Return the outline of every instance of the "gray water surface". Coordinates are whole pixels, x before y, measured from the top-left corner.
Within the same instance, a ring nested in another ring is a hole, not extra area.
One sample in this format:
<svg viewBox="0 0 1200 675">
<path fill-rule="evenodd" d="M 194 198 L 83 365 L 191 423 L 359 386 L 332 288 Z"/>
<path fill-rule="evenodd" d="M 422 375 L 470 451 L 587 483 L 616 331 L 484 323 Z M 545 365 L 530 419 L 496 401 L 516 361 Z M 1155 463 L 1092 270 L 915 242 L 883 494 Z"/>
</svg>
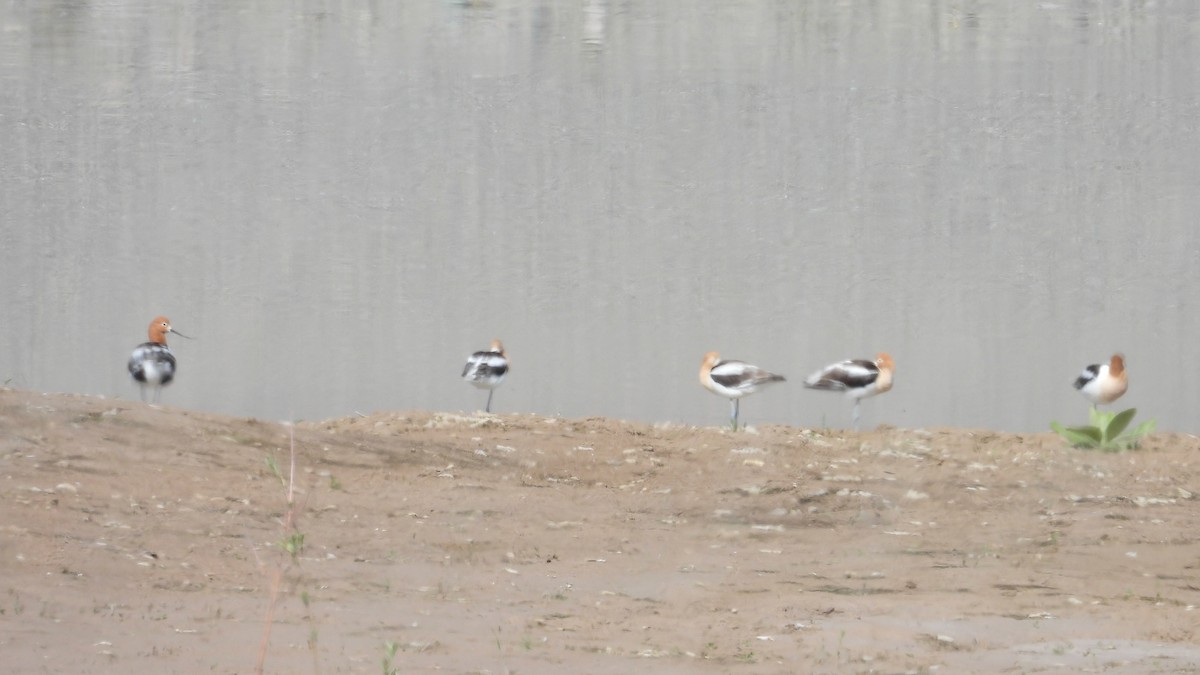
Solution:
<svg viewBox="0 0 1200 675">
<path fill-rule="evenodd" d="M 831 361 L 889 351 L 897 362 L 896 389 L 864 404 L 864 424 L 950 425 L 1022 431 L 1086 419 L 1087 402 L 1069 386 L 1082 367 L 1122 350 L 1131 372 L 1127 403 L 1168 429 L 1198 431 L 1200 192 L 1200 4 L 1155 2 L 614 2 L 604 1 L 198 3 L 174 1 L 0 2 L 0 384 L 137 399 L 124 362 L 157 313 L 196 339 L 171 341 L 181 366 L 164 404 L 268 419 L 329 417 L 383 409 L 478 410 L 487 396 L 457 379 L 466 355 L 501 337 L 514 361 L 493 410 L 721 425 L 729 405 L 698 386 L 701 354 L 714 349 L 789 376 L 789 382 L 742 401 L 742 419 L 752 424 L 847 425 L 851 406 L 838 396 L 803 390 L 803 376 Z"/>
</svg>

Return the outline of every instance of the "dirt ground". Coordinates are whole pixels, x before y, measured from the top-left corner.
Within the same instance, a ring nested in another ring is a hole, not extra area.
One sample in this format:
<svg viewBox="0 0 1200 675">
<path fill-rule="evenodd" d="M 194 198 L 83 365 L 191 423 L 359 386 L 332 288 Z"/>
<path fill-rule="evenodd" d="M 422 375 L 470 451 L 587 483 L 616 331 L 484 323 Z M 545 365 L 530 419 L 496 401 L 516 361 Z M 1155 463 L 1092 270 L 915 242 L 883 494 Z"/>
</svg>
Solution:
<svg viewBox="0 0 1200 675">
<path fill-rule="evenodd" d="M 1156 434 L 1138 451 L 1112 455 L 1069 449 L 1052 434 L 1019 435 L 958 429 L 842 431 L 771 426 L 744 431 L 540 416 L 396 412 L 295 426 L 297 529 L 286 532 L 287 488 L 266 461 L 289 473 L 289 426 L 114 400 L 0 389 L 0 655 L 5 673 L 252 673 L 257 661 L 275 576 L 282 579 L 266 655 L 266 673 L 383 673 L 390 643 L 395 672 L 504 673 L 1200 673 L 1200 440 L 1189 435 Z M 280 543 L 303 534 L 294 560 Z"/>
</svg>

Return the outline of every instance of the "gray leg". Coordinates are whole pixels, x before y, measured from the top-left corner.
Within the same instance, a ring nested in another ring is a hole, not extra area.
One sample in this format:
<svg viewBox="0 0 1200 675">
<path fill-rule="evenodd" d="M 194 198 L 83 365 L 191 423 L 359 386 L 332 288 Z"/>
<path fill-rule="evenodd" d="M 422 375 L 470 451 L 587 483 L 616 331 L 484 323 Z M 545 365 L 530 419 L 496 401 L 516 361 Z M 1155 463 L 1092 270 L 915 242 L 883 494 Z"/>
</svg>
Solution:
<svg viewBox="0 0 1200 675">
<path fill-rule="evenodd" d="M 736 431 L 738 428 L 738 421 L 740 410 L 740 399 L 736 398 L 731 398 L 731 423 L 732 429 Z"/>
<path fill-rule="evenodd" d="M 858 399 L 856 399 L 855 404 L 853 415 L 853 420 L 855 431 L 859 431 L 860 407 L 861 401 Z"/>
<path fill-rule="evenodd" d="M 489 393 L 487 401 L 485 408 L 485 412 L 490 413 L 490 408 L 492 400 L 492 397 L 494 393 L 494 389 L 489 389 Z"/>
</svg>

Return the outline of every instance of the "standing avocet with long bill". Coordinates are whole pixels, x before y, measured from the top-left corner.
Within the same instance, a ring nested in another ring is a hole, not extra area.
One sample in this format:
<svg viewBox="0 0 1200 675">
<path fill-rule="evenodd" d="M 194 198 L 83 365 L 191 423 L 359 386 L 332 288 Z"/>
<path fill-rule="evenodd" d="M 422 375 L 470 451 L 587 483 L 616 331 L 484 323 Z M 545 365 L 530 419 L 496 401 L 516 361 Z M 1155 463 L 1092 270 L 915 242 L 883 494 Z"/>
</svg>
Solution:
<svg viewBox="0 0 1200 675">
<path fill-rule="evenodd" d="M 509 369 L 509 360 L 500 339 L 492 340 L 489 350 L 475 352 L 468 359 L 461 376 L 464 380 L 478 388 L 489 390 L 485 411 L 489 413 L 494 391 L 503 381 Z"/>
<path fill-rule="evenodd" d="M 772 373 L 741 361 L 733 360 L 721 360 L 718 352 L 713 351 L 706 354 L 703 358 L 699 374 L 700 384 L 713 393 L 731 399 L 731 426 L 735 431 L 738 427 L 740 408 L 740 398 L 753 393 L 765 386 L 773 383 L 786 381 L 784 376 Z"/>
<path fill-rule="evenodd" d="M 189 337 L 173 329 L 167 317 L 159 316 L 152 320 L 148 328 L 149 341 L 138 346 L 134 349 L 127 365 L 129 372 L 139 386 L 142 401 L 146 402 L 146 386 L 153 386 L 152 401 L 157 404 L 161 394 L 161 389 L 172 381 L 176 372 L 176 359 L 167 345 L 166 336 L 170 332 L 185 338 Z"/>
<path fill-rule="evenodd" d="M 892 388 L 895 366 L 892 357 L 886 353 L 878 353 L 874 361 L 862 359 L 847 360 L 832 364 L 809 376 L 804 383 L 807 388 L 829 391 L 844 392 L 847 397 L 854 400 L 853 423 L 857 431 L 860 415 L 861 399 L 887 392 Z"/>
<path fill-rule="evenodd" d="M 1112 403 L 1123 395 L 1127 391 L 1128 385 L 1128 378 L 1123 355 L 1119 353 L 1112 355 L 1108 364 L 1094 364 L 1088 365 L 1074 383 L 1074 387 L 1082 393 L 1093 405 Z"/>
</svg>

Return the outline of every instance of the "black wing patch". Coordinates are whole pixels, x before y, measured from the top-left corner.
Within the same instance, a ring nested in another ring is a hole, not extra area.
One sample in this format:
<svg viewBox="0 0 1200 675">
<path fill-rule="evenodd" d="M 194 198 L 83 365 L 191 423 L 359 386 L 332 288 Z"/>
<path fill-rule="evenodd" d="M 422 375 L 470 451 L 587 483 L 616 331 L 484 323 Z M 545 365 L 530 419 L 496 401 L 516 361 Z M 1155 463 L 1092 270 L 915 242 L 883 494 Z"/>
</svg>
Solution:
<svg viewBox="0 0 1200 675">
<path fill-rule="evenodd" d="M 1086 367 L 1081 375 L 1074 381 L 1074 388 L 1081 389 L 1089 383 L 1098 377 L 1101 365 L 1097 364 L 1093 364 Z"/>
<path fill-rule="evenodd" d="M 176 359 L 166 346 L 160 344 L 147 342 L 140 345 L 134 350 L 128 363 L 128 370 L 136 381 L 143 383 L 147 382 L 146 371 L 147 365 L 151 365 L 161 376 L 160 384 L 165 385 L 172 381 L 176 368 Z"/>
<path fill-rule="evenodd" d="M 866 360 L 851 360 L 835 364 L 809 378 L 805 384 L 808 388 L 838 391 L 867 387 L 877 380 L 879 373 L 879 368 L 874 362 Z"/>
</svg>

